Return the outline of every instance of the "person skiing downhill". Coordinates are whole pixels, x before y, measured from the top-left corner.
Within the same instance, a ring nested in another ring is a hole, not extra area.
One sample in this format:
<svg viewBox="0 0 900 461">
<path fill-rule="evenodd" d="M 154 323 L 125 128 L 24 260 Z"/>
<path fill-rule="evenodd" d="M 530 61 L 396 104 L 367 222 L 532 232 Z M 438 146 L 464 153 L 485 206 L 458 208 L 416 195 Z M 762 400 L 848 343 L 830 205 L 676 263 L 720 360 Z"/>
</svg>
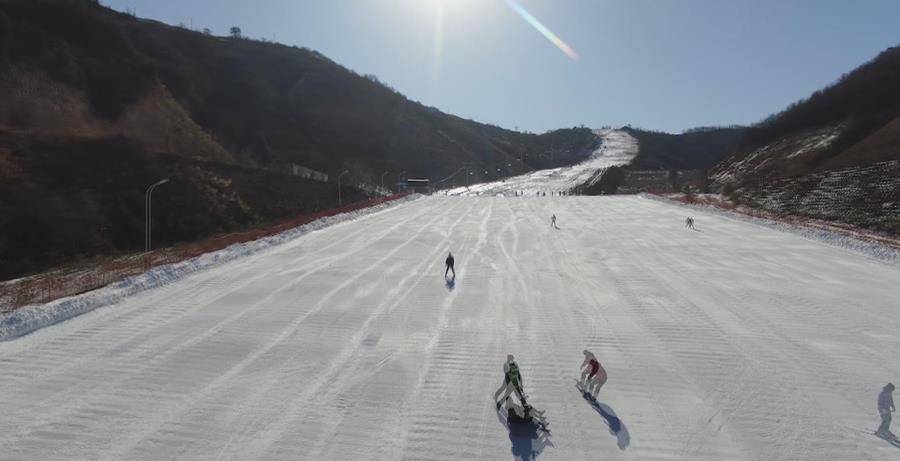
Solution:
<svg viewBox="0 0 900 461">
<path fill-rule="evenodd" d="M 551 227 L 556 228 L 554 229 L 559 229 L 559 228 L 557 224 L 557 218 L 555 214 L 554 213 L 551 217 Z"/>
<path fill-rule="evenodd" d="M 509 398 L 513 391 L 517 393 L 523 406 L 527 404 L 525 395 L 522 389 L 522 377 L 517 363 L 516 363 L 513 354 L 507 355 L 507 362 L 504 363 L 504 383 L 500 386 L 494 395 L 497 409 L 499 409 L 505 401 Z M 501 399 L 497 397 L 506 392 Z"/>
<path fill-rule="evenodd" d="M 455 270 L 454 265 L 455 261 L 452 252 L 448 252 L 448 255 L 445 261 L 446 268 L 445 269 L 445 279 L 447 276 L 448 272 L 452 271 L 453 275 L 453 279 L 455 279 Z"/>
<path fill-rule="evenodd" d="M 897 437 L 890 431 L 891 419 L 892 421 L 891 413 L 895 411 L 892 393 L 895 389 L 895 387 L 892 383 L 888 383 L 879 395 L 877 403 L 877 407 L 882 419 L 881 424 L 875 434 L 876 435 L 885 439 L 896 440 Z"/>
<path fill-rule="evenodd" d="M 583 370 L 580 383 L 585 392 L 594 396 L 598 393 L 600 389 L 607 381 L 607 374 L 605 370 L 599 362 L 594 354 L 587 350 L 583 350 L 585 358 L 581 366 Z"/>
<path fill-rule="evenodd" d="M 694 228 L 694 219 L 690 216 L 686 218 L 685 222 L 685 226 L 689 229 L 693 230 Z"/>
</svg>

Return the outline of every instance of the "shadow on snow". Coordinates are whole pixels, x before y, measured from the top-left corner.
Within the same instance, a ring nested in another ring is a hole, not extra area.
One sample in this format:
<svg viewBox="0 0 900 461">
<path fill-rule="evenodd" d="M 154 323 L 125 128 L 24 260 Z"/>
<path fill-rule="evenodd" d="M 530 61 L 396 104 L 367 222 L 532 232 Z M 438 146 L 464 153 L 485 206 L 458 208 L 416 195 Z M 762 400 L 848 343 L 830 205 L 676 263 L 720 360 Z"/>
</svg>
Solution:
<svg viewBox="0 0 900 461">
<path fill-rule="evenodd" d="M 510 408 L 517 415 L 525 414 L 523 408 L 507 400 L 508 411 L 498 409 L 497 413 L 498 421 L 506 428 L 511 444 L 511 453 L 515 461 L 525 461 L 536 460 L 546 447 L 554 446 L 550 438 L 550 432 L 541 427 L 536 421 L 525 421 L 519 416 L 511 421 L 508 412 Z"/>
<path fill-rule="evenodd" d="M 630 435 L 625 425 L 619 417 L 615 413 L 611 407 L 598 401 L 588 393 L 581 390 L 576 383 L 576 389 L 580 392 L 587 403 L 602 416 L 609 429 L 611 434 L 617 438 L 617 445 L 621 450 L 625 450 L 630 444 Z"/>
</svg>

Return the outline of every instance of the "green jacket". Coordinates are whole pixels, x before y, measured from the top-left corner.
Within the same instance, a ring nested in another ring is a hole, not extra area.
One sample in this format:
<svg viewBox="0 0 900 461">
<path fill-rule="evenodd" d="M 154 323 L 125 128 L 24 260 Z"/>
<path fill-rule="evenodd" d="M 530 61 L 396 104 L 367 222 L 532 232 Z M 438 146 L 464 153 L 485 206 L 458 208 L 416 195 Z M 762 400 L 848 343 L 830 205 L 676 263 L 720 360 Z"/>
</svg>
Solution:
<svg viewBox="0 0 900 461">
<path fill-rule="evenodd" d="M 522 378 L 520 373 L 519 368 L 516 362 L 508 362 L 505 367 L 505 374 L 506 380 L 515 385 L 520 386 L 522 382 Z"/>
</svg>

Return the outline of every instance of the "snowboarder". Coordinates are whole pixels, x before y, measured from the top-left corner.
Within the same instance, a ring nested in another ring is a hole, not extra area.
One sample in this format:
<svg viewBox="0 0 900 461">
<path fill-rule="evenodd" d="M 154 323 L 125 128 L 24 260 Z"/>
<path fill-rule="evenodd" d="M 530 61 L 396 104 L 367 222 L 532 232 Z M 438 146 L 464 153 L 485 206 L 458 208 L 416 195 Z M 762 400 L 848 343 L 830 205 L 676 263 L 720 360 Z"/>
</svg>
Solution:
<svg viewBox="0 0 900 461">
<path fill-rule="evenodd" d="M 557 218 L 554 213 L 551 217 L 551 227 L 556 228 L 554 229 L 559 229 L 558 225 L 557 224 Z"/>
<path fill-rule="evenodd" d="M 522 379 L 518 365 L 515 361 L 513 354 L 507 355 L 507 362 L 504 363 L 504 382 L 495 393 L 494 397 L 497 409 L 501 407 L 504 401 L 510 397 L 513 391 L 517 393 L 521 402 L 526 406 L 526 398 L 522 389 Z M 502 398 L 498 398 L 502 394 L 504 394 Z"/>
<path fill-rule="evenodd" d="M 587 350 L 583 350 L 585 358 L 580 368 L 583 369 L 580 384 L 585 393 L 596 396 L 600 389 L 607 381 L 607 373 L 597 359 L 594 354 Z"/>
<path fill-rule="evenodd" d="M 891 413 L 895 411 L 892 393 L 895 389 L 895 387 L 892 383 L 888 383 L 883 389 L 879 395 L 877 403 L 877 407 L 882 419 L 881 424 L 875 434 L 880 437 L 892 440 L 896 439 L 896 436 L 890 431 L 890 427 L 892 419 Z"/>
<path fill-rule="evenodd" d="M 452 252 L 448 252 L 448 255 L 445 261 L 446 268 L 445 269 L 445 280 L 447 277 L 448 272 L 452 271 L 453 275 L 453 279 L 455 280 L 455 270 L 454 265 L 455 261 Z"/>
</svg>

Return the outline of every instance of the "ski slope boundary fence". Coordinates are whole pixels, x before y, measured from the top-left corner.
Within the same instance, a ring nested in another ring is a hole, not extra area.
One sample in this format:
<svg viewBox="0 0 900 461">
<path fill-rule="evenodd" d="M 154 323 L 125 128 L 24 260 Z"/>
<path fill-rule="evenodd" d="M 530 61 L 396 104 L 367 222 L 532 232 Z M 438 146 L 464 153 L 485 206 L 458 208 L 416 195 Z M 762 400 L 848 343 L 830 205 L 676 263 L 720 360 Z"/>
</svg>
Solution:
<svg viewBox="0 0 900 461">
<path fill-rule="evenodd" d="M 342 207 L 295 217 L 269 227 L 218 235 L 196 242 L 182 244 L 138 254 L 100 260 L 89 267 L 65 268 L 42 274 L 0 283 L 0 314 L 11 312 L 25 305 L 45 303 L 61 298 L 84 293 L 145 272 L 155 267 L 179 262 L 211 252 L 223 249 L 234 244 L 243 243 L 269 236 L 327 217 L 371 207 L 402 198 L 411 194 L 401 193 L 388 196 L 374 198 L 346 205 Z"/>
</svg>

